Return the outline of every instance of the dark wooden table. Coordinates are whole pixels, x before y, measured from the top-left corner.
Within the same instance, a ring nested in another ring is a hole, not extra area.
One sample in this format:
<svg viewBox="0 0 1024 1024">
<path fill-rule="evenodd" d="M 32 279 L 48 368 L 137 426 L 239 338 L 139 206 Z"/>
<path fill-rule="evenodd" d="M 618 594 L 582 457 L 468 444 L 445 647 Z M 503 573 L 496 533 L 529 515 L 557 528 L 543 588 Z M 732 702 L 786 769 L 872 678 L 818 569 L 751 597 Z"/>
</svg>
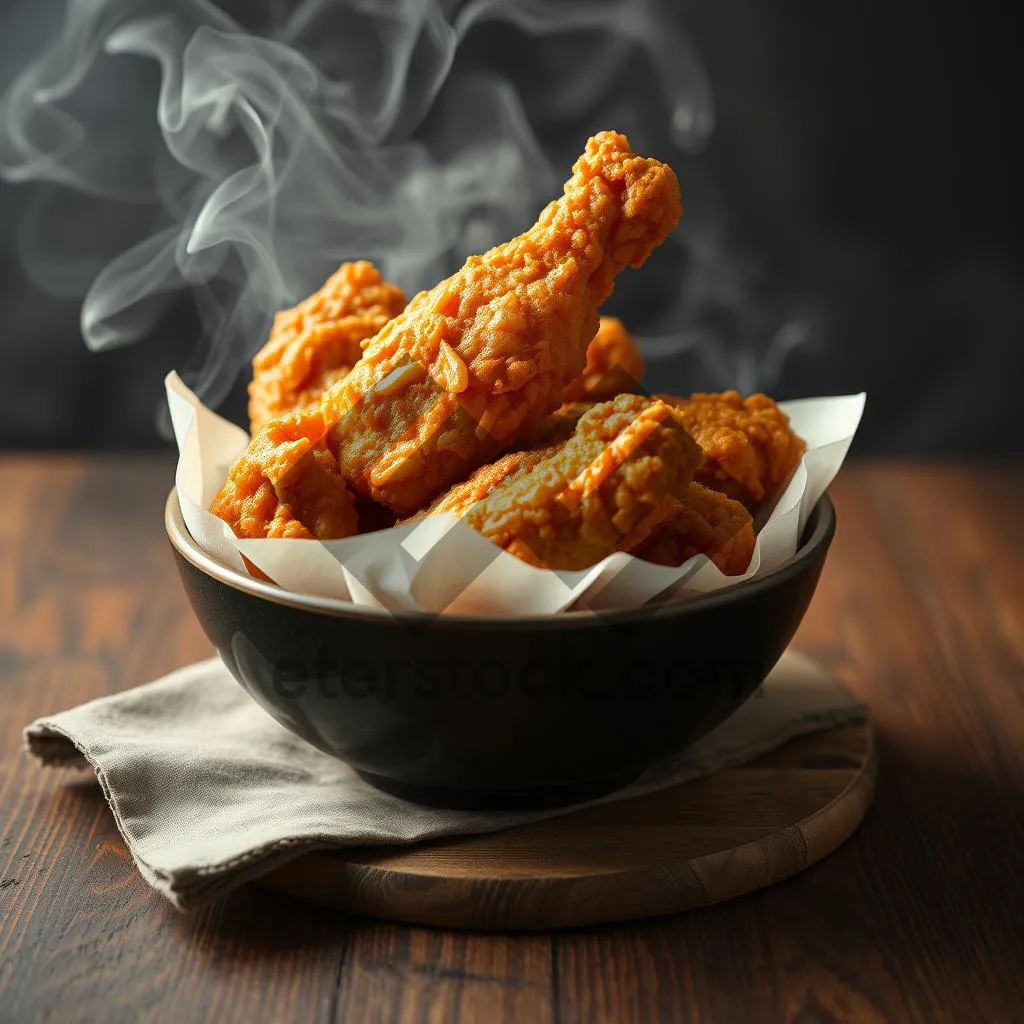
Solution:
<svg viewBox="0 0 1024 1024">
<path fill-rule="evenodd" d="M 168 460 L 27 457 L 0 458 L 0 1006 L 0 1021 L 416 1021 L 832 1020 L 1009 1021 L 1024 1019 L 1024 502 L 1024 467 L 868 464 L 850 466 L 832 491 L 839 511 L 839 531 L 819 591 L 795 644 L 827 665 L 870 704 L 881 742 L 881 777 L 876 803 L 861 829 L 843 849 L 797 878 L 727 904 L 680 916 L 572 932 L 521 935 L 463 934 L 351 919 L 250 888 L 192 916 L 176 913 L 137 876 L 93 778 L 43 771 L 20 755 L 20 728 L 37 716 L 144 682 L 210 652 L 181 592 L 162 531 L 162 504 L 173 473 Z"/>
</svg>

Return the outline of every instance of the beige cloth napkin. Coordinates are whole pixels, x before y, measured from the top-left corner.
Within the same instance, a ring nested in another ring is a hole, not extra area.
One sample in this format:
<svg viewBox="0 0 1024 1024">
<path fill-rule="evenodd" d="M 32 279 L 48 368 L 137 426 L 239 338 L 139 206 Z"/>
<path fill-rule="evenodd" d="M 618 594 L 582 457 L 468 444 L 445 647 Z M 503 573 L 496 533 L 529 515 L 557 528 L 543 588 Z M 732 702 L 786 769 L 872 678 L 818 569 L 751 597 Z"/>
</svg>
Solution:
<svg viewBox="0 0 1024 1024">
<path fill-rule="evenodd" d="M 409 843 L 432 838 L 489 832 L 555 815 L 564 811 L 482 813 L 428 808 L 375 790 L 348 767 L 294 736 L 251 701 L 217 658 L 179 670 L 155 682 L 36 721 L 24 731 L 27 752 L 44 765 L 94 769 L 120 831 L 143 877 L 181 910 L 204 904 L 313 848 L 362 844 Z M 802 655 L 787 653 L 756 695 L 723 724 L 679 756 L 652 769 L 632 785 L 593 803 L 618 800 L 656 790 L 748 760 L 798 735 L 864 718 L 864 709 L 846 689 Z"/>
</svg>

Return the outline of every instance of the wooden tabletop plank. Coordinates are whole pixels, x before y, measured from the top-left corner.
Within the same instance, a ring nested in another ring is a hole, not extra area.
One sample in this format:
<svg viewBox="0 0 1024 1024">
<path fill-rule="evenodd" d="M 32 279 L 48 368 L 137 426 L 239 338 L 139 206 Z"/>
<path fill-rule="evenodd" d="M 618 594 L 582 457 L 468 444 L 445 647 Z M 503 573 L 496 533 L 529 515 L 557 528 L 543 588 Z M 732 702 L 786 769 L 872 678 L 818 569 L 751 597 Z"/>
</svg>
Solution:
<svg viewBox="0 0 1024 1024">
<path fill-rule="evenodd" d="M 688 1019 L 969 1021 L 1016 1019 L 1024 1002 L 1019 970 L 1024 947 L 1024 548 L 1018 540 L 1024 468 L 993 465 L 854 464 L 833 487 L 840 527 L 821 585 L 796 641 L 868 701 L 879 736 L 881 768 L 875 804 L 860 831 L 839 851 L 804 874 L 738 900 L 684 915 L 574 932 L 512 936 L 457 933 L 357 920 L 249 888 L 191 916 L 178 914 L 141 882 L 92 778 L 39 770 L 20 755 L 20 728 L 40 715 L 141 683 L 210 652 L 181 592 L 162 531 L 161 509 L 174 467 L 167 459 L 0 456 L 0 890 L 0 1020 L 275 1020 L 572 1021 Z"/>
<path fill-rule="evenodd" d="M 494 935 L 407 927 L 381 922 L 360 921 L 353 927 L 344 957 L 336 1021 L 525 1021 L 549 1024 L 556 1020 L 552 978 L 552 940 L 546 935 Z"/>
</svg>

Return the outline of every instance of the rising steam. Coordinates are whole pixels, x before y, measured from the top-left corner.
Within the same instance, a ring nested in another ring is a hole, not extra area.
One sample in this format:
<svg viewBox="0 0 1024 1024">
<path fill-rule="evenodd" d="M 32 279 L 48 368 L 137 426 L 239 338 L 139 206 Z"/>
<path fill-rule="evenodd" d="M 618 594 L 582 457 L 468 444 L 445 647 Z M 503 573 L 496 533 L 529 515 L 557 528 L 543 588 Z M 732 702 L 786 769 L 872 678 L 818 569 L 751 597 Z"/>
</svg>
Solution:
<svg viewBox="0 0 1024 1024">
<path fill-rule="evenodd" d="M 97 350 L 131 343 L 147 335 L 173 294 L 189 289 L 202 316 L 205 336 L 190 382 L 208 403 L 217 404 L 265 337 L 272 313 L 311 292 L 341 260 L 368 257 L 411 294 L 451 271 L 468 252 L 481 250 L 524 228 L 566 174 L 553 175 L 511 82 L 491 72 L 466 72 L 453 67 L 461 40 L 482 22 L 510 23 L 534 37 L 581 31 L 601 34 L 600 55 L 568 69 L 550 89 L 550 117 L 584 110 L 609 90 L 629 53 L 640 47 L 665 99 L 672 140 L 682 149 L 698 150 L 713 126 L 711 95 L 699 60 L 688 40 L 640 0 L 467 0 L 308 0 L 260 25 L 242 25 L 208 0 L 68 0 L 63 26 L 44 52 L 26 67 L 0 101 L 0 175 L 13 182 L 44 181 L 58 185 L 27 211 L 20 244 L 21 261 L 39 285 L 66 294 L 87 286 L 80 322 L 87 346 Z M 69 196 L 92 197 L 69 214 Z"/>
</svg>

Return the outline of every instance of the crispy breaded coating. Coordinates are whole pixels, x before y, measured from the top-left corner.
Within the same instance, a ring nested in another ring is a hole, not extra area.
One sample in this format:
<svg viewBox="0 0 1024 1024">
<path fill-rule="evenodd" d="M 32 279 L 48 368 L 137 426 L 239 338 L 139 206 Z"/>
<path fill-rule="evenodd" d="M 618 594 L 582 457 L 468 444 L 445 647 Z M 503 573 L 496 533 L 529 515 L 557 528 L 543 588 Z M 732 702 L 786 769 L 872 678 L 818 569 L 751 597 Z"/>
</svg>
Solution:
<svg viewBox="0 0 1024 1024">
<path fill-rule="evenodd" d="M 586 350 L 598 327 L 597 309 L 612 291 L 616 275 L 626 266 L 639 267 L 677 222 L 681 212 L 676 174 L 662 162 L 634 155 L 623 135 L 605 131 L 590 140 L 560 198 L 549 204 L 526 233 L 468 261 L 455 275 L 419 295 L 368 344 L 352 372 L 325 394 L 320 414 L 331 429 L 327 440 L 346 479 L 357 489 L 402 515 L 410 515 L 477 467 L 535 433 L 542 420 L 561 403 L 562 390 L 583 370 Z"/>
<path fill-rule="evenodd" d="M 581 401 L 598 402 L 609 400 L 619 394 L 636 391 L 645 371 L 644 364 L 634 339 L 629 333 L 620 319 L 608 316 L 600 316 L 598 332 L 588 346 L 584 371 L 563 392 L 563 403 L 573 403 Z"/>
<path fill-rule="evenodd" d="M 739 575 L 747 570 L 754 550 L 755 540 L 752 517 L 741 503 L 693 481 L 679 497 L 679 507 L 670 517 L 656 527 L 649 537 L 632 552 L 635 556 L 650 562 L 668 566 L 679 566 L 696 554 L 706 554 L 725 575 Z"/>
<path fill-rule="evenodd" d="M 536 449 L 508 453 L 493 463 L 485 464 L 473 472 L 467 479 L 456 484 L 440 495 L 427 507 L 397 524 L 401 525 L 420 521 L 430 516 L 448 513 L 463 517 L 498 485 L 515 480 L 558 451 L 560 445 L 556 444 Z"/>
<path fill-rule="evenodd" d="M 264 538 L 270 537 L 336 539 L 356 533 L 357 521 L 353 495 L 340 474 L 334 457 L 309 430 L 309 420 L 301 413 L 292 413 L 269 423 L 250 443 L 246 450 L 231 467 L 228 478 L 209 509 L 212 513 L 227 522 L 237 537 Z"/>
<path fill-rule="evenodd" d="M 685 399 L 673 396 L 658 396 L 677 409 L 686 428 L 704 450 L 706 458 L 696 477 L 699 482 L 739 500 L 752 511 L 775 494 L 797 466 L 805 449 L 805 444 L 790 428 L 788 418 L 772 399 L 763 394 L 754 394 L 744 398 L 735 389 L 720 393 L 697 393 Z"/>
<path fill-rule="evenodd" d="M 255 434 L 270 420 L 291 411 L 318 404 L 325 390 L 346 376 L 362 356 L 362 343 L 373 336 L 407 305 L 401 288 L 382 280 L 378 270 L 368 261 L 343 263 L 319 290 L 298 305 L 276 315 L 269 339 L 253 360 L 253 379 L 249 386 L 250 432 Z"/>
<path fill-rule="evenodd" d="M 569 570 L 587 568 L 614 551 L 633 549 L 675 507 L 674 496 L 684 491 L 701 459 L 700 449 L 679 423 L 669 405 L 642 396 L 622 394 L 611 402 L 599 404 L 582 417 L 573 435 L 564 445 L 529 471 L 495 488 L 469 511 L 465 521 L 500 546 L 531 564 Z"/>
</svg>

